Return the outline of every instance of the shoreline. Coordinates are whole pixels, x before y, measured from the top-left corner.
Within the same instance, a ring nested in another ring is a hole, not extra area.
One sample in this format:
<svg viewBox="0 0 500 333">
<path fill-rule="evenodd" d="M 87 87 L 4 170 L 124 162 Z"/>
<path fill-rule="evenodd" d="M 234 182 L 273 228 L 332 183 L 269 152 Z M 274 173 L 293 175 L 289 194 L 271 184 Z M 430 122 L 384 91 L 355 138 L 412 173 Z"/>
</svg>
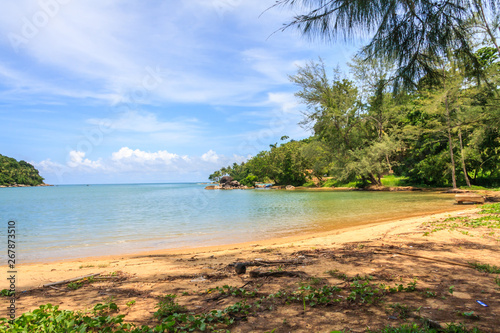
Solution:
<svg viewBox="0 0 500 333">
<path fill-rule="evenodd" d="M 498 316 L 494 310 L 500 308 L 500 286 L 497 275 L 480 271 L 471 264 L 491 265 L 494 270 L 499 261 L 500 226 L 494 218 L 490 224 L 479 227 L 466 222 L 483 221 L 485 214 L 479 214 L 481 206 L 455 206 L 457 210 L 389 220 L 381 223 L 370 223 L 333 230 L 228 245 L 146 251 L 131 254 L 98 256 L 41 263 L 20 264 L 16 265 L 16 303 L 18 316 L 48 303 L 59 306 L 61 310 L 86 311 L 99 304 L 115 303 L 118 310 L 110 315 L 124 315 L 126 323 L 154 327 L 161 322 L 153 315 L 158 308 L 159 301 L 169 295 L 193 314 L 209 313 L 214 310 L 232 309 L 243 301 L 252 306 L 244 321 L 236 321 L 228 327 L 231 332 L 263 332 L 278 328 L 278 332 L 304 332 L 341 330 L 348 328 L 355 333 L 365 331 L 368 326 L 373 329 L 381 329 L 388 325 L 401 325 L 410 322 L 419 323 L 421 318 L 428 318 L 442 327 L 454 322 L 471 325 L 470 320 L 456 314 L 474 311 L 482 320 L 472 323 L 480 327 L 482 332 L 493 332 L 498 323 Z M 278 296 L 284 294 L 292 296 L 302 292 L 306 286 L 312 291 L 335 287 L 335 301 L 324 305 L 311 305 Z M 364 302 L 364 298 L 349 300 L 353 293 L 357 294 L 354 281 L 362 281 L 371 290 L 378 288 L 381 299 L 373 304 Z M 242 276 L 235 273 L 235 263 L 245 263 L 250 266 Z M 412 315 L 408 317 L 398 315 L 397 304 L 405 304 Z M 0 298 L 2 308 L 8 307 L 9 298 Z M 483 301 L 488 307 L 481 307 L 475 300 Z M 0 283 L 0 289 L 6 289 L 7 281 Z M 227 290 L 243 290 L 242 295 Z M 257 292 L 256 299 L 248 293 Z M 262 303 L 266 308 L 257 308 Z"/>
<path fill-rule="evenodd" d="M 44 184 L 34 185 L 19 184 L 11 185 L 0 185 L 0 188 L 11 188 L 28 187 L 47 187 L 56 186 L 54 185 L 48 184 L 42 183 Z"/>
<path fill-rule="evenodd" d="M 140 249 L 135 249 L 128 252 L 119 252 L 107 255 L 93 255 L 73 256 L 65 259 L 64 255 L 38 259 L 30 259 L 18 265 L 30 265 L 80 261 L 105 259 L 116 260 L 116 258 L 123 258 L 140 255 L 155 254 L 161 253 L 182 254 L 186 252 L 196 252 L 213 251 L 213 249 L 245 248 L 253 245 L 257 243 L 270 244 L 280 244 L 301 241 L 305 239 L 309 239 L 327 237 L 330 235 L 368 228 L 389 223 L 394 223 L 411 219 L 424 218 L 446 214 L 455 214 L 459 212 L 475 209 L 476 205 L 455 205 L 449 208 L 422 213 L 402 213 L 397 216 L 373 218 L 366 222 L 354 221 L 349 225 L 338 225 L 327 227 L 318 227 L 305 231 L 298 231 L 300 235 L 289 235 L 297 231 L 289 231 L 280 235 L 263 236 L 262 238 L 245 241 L 240 241 L 207 245 L 207 244 L 198 246 L 194 245 L 151 249 L 144 250 Z M 210 243 L 208 240 L 203 243 Z"/>
</svg>

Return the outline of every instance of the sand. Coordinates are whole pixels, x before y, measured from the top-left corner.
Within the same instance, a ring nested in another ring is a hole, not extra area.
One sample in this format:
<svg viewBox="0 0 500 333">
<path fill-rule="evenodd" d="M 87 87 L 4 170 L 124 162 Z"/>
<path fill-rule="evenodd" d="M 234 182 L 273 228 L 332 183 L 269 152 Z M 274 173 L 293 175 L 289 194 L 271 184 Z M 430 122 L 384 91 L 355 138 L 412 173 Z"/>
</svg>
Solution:
<svg viewBox="0 0 500 333">
<path fill-rule="evenodd" d="M 281 290 L 294 290 L 305 278 L 289 277 L 252 278 L 247 274 L 237 277 L 231 264 L 235 262 L 268 261 L 296 261 L 290 264 L 278 264 L 265 267 L 248 267 L 248 271 L 256 268 L 262 271 L 300 271 L 318 280 L 305 280 L 324 285 L 338 285 L 348 289 L 349 283 L 335 275 L 334 270 L 349 277 L 369 275 L 375 278 L 371 283 L 393 285 L 400 283 L 406 285 L 416 278 L 418 282 L 416 293 L 399 293 L 385 296 L 382 303 L 375 306 L 353 302 L 342 302 L 337 305 L 311 308 L 305 313 L 300 304 L 278 304 L 271 310 L 254 313 L 228 328 L 235 332 L 261 332 L 274 329 L 278 332 L 320 332 L 348 328 L 353 332 L 363 332 L 369 327 L 376 329 L 389 325 L 397 325 L 423 317 L 440 323 L 463 322 L 489 332 L 500 326 L 500 285 L 496 285 L 494 274 L 482 273 L 466 266 L 469 261 L 493 265 L 500 263 L 500 229 L 477 228 L 436 230 L 436 225 L 425 224 L 432 221 L 441 221 L 451 216 L 475 216 L 479 208 L 465 205 L 463 210 L 384 222 L 313 234 L 255 242 L 201 248 L 152 251 L 132 255 L 95 257 L 55 262 L 26 264 L 17 267 L 17 315 L 35 309 L 42 304 L 51 303 L 70 310 L 83 310 L 92 308 L 95 304 L 110 301 L 117 303 L 126 320 L 137 325 L 154 325 L 159 323 L 153 316 L 159 295 L 178 294 L 178 302 L 197 313 L 234 304 L 237 299 L 230 298 L 214 301 L 208 290 L 222 285 L 241 286 L 258 289 L 259 294 L 266 295 Z M 68 289 L 66 284 L 47 287 L 42 285 L 97 273 L 108 278 L 85 284 L 77 290 Z M 416 309 L 420 307 L 418 314 L 405 319 L 389 304 L 404 303 Z M 457 314 L 473 311 L 482 319 L 473 322 Z M 1 297 L 0 317 L 4 317 L 9 298 Z M 483 300 L 490 307 L 481 307 L 475 300 Z M 0 289 L 8 288 L 7 280 L 3 279 Z M 4 272 L 8 271 L 7 266 L 1 266 Z M 125 305 L 133 299 L 134 305 Z"/>
</svg>

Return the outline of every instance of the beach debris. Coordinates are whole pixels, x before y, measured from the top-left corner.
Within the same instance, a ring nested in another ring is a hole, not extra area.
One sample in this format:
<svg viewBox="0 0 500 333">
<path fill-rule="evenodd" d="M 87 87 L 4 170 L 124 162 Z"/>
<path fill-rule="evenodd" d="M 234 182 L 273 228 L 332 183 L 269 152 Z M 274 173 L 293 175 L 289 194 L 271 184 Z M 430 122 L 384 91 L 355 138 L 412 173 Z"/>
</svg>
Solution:
<svg viewBox="0 0 500 333">
<path fill-rule="evenodd" d="M 484 204 L 486 199 L 482 196 L 477 194 L 469 193 L 467 194 L 456 194 L 455 196 L 455 200 L 456 200 L 458 204 L 471 203 L 480 204 Z"/>
<path fill-rule="evenodd" d="M 190 282 L 202 282 L 207 280 L 204 276 L 200 276 L 196 278 L 191 280 Z"/>
<path fill-rule="evenodd" d="M 82 276 L 75 278 L 64 280 L 56 282 L 50 283 L 43 285 L 43 287 L 49 287 L 64 284 L 81 280 L 85 278 L 88 278 L 98 276 L 102 274 L 103 273 L 97 273 L 93 274 L 89 274 L 84 276 Z"/>
<path fill-rule="evenodd" d="M 488 305 L 479 300 L 476 300 L 476 302 L 484 307 L 488 307 Z"/>
<path fill-rule="evenodd" d="M 245 263 L 237 263 L 233 266 L 235 267 L 236 274 L 241 275 L 246 273 L 246 267 Z"/>
<path fill-rule="evenodd" d="M 227 265 L 230 266 L 236 267 L 236 265 L 240 264 L 246 266 L 246 267 L 251 266 L 263 266 L 284 265 L 299 265 L 303 264 L 303 260 L 298 259 L 286 260 L 277 260 L 271 261 L 259 259 L 255 259 L 254 261 L 242 262 L 235 262 Z"/>
<path fill-rule="evenodd" d="M 443 328 L 440 323 L 431 319 L 423 317 L 422 319 L 431 329 L 435 329 L 439 330 Z"/>
<path fill-rule="evenodd" d="M 302 271 L 278 271 L 262 272 L 259 270 L 254 270 L 249 273 L 251 278 L 266 277 L 299 277 L 301 278 L 308 277 L 308 274 Z"/>
</svg>

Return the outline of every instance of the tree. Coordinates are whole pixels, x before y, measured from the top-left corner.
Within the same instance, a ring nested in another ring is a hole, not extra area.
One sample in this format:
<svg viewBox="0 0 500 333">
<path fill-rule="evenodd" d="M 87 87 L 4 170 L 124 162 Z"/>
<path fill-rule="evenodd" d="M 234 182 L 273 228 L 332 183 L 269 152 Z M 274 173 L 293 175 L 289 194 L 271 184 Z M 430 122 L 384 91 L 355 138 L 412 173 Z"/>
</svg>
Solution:
<svg viewBox="0 0 500 333">
<path fill-rule="evenodd" d="M 326 161 L 331 168 L 334 175 L 341 181 L 353 180 L 359 177 L 376 185 L 381 185 L 380 177 L 386 172 L 391 169 L 390 156 L 398 145 L 396 140 L 389 137 L 386 131 L 386 127 L 389 121 L 387 96 L 384 92 L 384 80 L 378 77 L 373 82 L 375 96 L 366 96 L 367 103 L 362 104 L 357 88 L 352 81 L 342 78 L 339 71 L 335 69 L 332 80 L 328 78 L 323 62 L 315 63 L 311 62 L 298 70 L 297 74 L 289 78 L 302 89 L 295 94 L 307 106 L 302 124 L 312 128 L 317 139 L 323 143 L 325 148 L 330 153 L 330 159 Z M 362 67 L 359 61 L 358 69 Z M 360 74 L 361 70 L 356 73 Z"/>
<path fill-rule="evenodd" d="M 19 184 L 36 186 L 37 185 L 43 184 L 44 178 L 39 175 L 39 171 L 34 168 L 33 165 L 22 160 L 18 162 L 18 161 L 12 158 L 6 156 L 0 155 L 0 185 L 8 185 Z"/>
<path fill-rule="evenodd" d="M 475 17 L 484 23 L 489 21 L 491 16 L 495 16 L 497 5 L 495 0 L 484 1 L 478 0 L 316 0 L 278 0 L 275 6 L 286 6 L 306 13 L 295 16 L 293 20 L 285 25 L 283 30 L 293 26 L 308 37 L 331 41 L 341 37 L 346 39 L 358 36 L 372 36 L 369 44 L 364 47 L 363 52 L 369 59 L 384 58 L 396 64 L 397 70 L 393 84 L 396 91 L 402 88 L 414 90 L 417 81 L 424 76 L 439 77 L 441 73 L 436 69 L 436 65 L 449 53 L 456 50 L 461 50 L 460 55 L 463 59 L 477 67 L 477 60 L 473 55 L 473 46 L 470 41 L 470 20 Z M 480 8 L 482 15 L 476 15 Z"/>
<path fill-rule="evenodd" d="M 328 149 L 332 150 L 340 160 L 344 154 L 356 144 L 356 134 L 355 129 L 359 123 L 360 102 L 358 96 L 358 91 L 353 82 L 340 77 L 340 70 L 334 70 L 332 81 L 328 76 L 324 64 L 321 60 L 317 63 L 311 62 L 303 67 L 299 67 L 296 75 L 290 76 L 290 80 L 298 86 L 301 90 L 294 94 L 306 105 L 307 110 L 303 112 L 304 118 L 301 124 L 306 127 L 312 128 L 315 134 L 328 145 Z"/>
</svg>

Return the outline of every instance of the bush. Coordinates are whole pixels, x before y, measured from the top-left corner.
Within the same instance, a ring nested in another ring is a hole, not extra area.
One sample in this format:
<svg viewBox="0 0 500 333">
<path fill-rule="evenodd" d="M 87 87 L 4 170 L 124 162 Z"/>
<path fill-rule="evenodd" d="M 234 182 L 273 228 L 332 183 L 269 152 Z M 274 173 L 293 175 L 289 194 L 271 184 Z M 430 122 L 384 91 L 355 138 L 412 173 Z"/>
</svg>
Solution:
<svg viewBox="0 0 500 333">
<path fill-rule="evenodd" d="M 250 174 L 240 181 L 240 184 L 246 186 L 252 187 L 255 186 L 255 183 L 258 179 L 258 177 L 250 173 Z"/>
<path fill-rule="evenodd" d="M 322 187 L 332 187 L 336 186 L 336 180 L 334 179 L 327 179 L 322 185 Z"/>
</svg>

